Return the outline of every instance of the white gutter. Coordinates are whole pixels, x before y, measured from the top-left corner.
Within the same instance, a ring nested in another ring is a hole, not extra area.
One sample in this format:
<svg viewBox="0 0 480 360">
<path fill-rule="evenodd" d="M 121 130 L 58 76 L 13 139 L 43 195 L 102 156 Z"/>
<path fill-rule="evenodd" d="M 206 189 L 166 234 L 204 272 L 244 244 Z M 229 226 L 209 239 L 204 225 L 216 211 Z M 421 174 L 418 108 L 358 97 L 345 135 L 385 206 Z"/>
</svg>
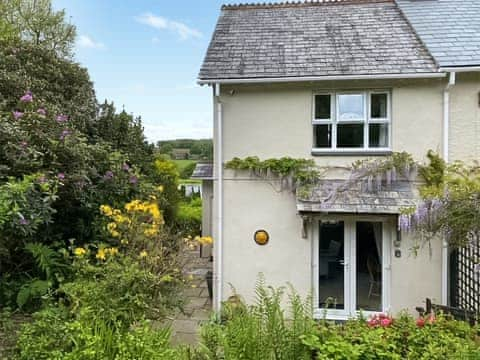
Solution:
<svg viewBox="0 0 480 360">
<path fill-rule="evenodd" d="M 217 185 L 218 189 L 217 194 L 217 237 L 215 240 L 215 255 L 214 259 L 215 263 L 215 290 L 214 309 L 220 312 L 223 295 L 223 215 L 223 149 L 222 108 L 222 104 L 220 101 L 220 84 L 216 83 L 214 87 L 214 94 L 217 114 L 216 118 L 217 130 L 217 150 L 216 155 Z"/>
<path fill-rule="evenodd" d="M 321 81 L 336 80 L 361 80 L 365 79 L 369 80 L 376 79 L 396 79 L 441 78 L 446 76 L 446 74 L 442 72 L 433 72 L 431 73 L 422 73 L 400 74 L 385 74 L 363 75 L 346 75 L 326 76 L 292 77 L 250 78 L 211 79 L 198 79 L 197 83 L 200 85 L 213 84 L 231 84 L 254 83 L 273 83 L 296 82 Z"/>
<path fill-rule="evenodd" d="M 480 66 L 460 66 L 458 67 L 443 67 L 439 69 L 439 71 L 446 72 L 450 72 L 450 73 L 454 72 L 458 73 L 459 72 L 473 72 L 480 71 Z"/>
<path fill-rule="evenodd" d="M 450 90 L 455 84 L 455 72 L 449 72 L 449 80 L 444 90 L 443 95 L 443 158 L 445 162 L 449 163 L 449 145 L 450 101 Z M 448 305 L 449 280 L 448 271 L 449 256 L 448 245 L 446 239 L 444 239 L 442 249 L 442 305 Z"/>
</svg>

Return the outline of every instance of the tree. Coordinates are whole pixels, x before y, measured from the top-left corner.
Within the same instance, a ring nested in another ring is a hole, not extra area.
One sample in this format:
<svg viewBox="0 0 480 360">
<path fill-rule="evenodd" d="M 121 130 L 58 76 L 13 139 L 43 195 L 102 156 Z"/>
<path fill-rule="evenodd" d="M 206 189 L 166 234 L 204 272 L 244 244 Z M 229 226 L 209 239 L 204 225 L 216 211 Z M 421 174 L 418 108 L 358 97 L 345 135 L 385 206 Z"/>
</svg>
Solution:
<svg viewBox="0 0 480 360">
<path fill-rule="evenodd" d="M 124 110 L 118 114 L 113 103 L 105 102 L 99 106 L 99 114 L 95 124 L 95 130 L 96 138 L 109 143 L 114 149 L 122 152 L 128 156 L 130 161 L 138 165 L 144 173 L 151 174 L 153 171 L 153 145 L 148 144 L 145 137 L 142 122 L 140 117 L 135 117 Z"/>
<path fill-rule="evenodd" d="M 86 69 L 71 61 L 58 57 L 54 51 L 23 41 L 18 41 L 14 43 L 0 43 L 0 111 L 10 111 L 16 107 L 18 99 L 28 90 L 32 91 L 40 102 L 47 107 L 55 109 L 63 114 L 68 115 L 76 128 L 91 137 L 96 113 L 96 98 L 92 83 Z"/>
<path fill-rule="evenodd" d="M 2 20 L 17 30 L 23 40 L 53 51 L 59 56 L 71 58 L 73 55 L 73 50 L 76 34 L 76 30 L 75 26 L 65 21 L 65 10 L 54 11 L 52 7 L 51 0 L 4 0 Z"/>
</svg>

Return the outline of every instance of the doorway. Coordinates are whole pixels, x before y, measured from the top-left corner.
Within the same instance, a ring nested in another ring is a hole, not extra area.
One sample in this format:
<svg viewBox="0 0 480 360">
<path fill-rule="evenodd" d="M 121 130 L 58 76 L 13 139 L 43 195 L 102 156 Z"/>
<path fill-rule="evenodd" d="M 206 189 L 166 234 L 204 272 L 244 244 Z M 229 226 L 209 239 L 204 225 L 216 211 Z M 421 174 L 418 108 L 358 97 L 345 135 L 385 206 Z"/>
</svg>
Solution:
<svg viewBox="0 0 480 360">
<path fill-rule="evenodd" d="M 322 218 L 314 230 L 314 270 L 315 306 L 317 316 L 337 319 L 342 319 L 355 316 L 361 311 L 366 314 L 370 313 L 387 311 L 389 307 L 389 286 L 390 248 L 392 225 L 388 218 L 376 217 L 351 217 Z"/>
</svg>

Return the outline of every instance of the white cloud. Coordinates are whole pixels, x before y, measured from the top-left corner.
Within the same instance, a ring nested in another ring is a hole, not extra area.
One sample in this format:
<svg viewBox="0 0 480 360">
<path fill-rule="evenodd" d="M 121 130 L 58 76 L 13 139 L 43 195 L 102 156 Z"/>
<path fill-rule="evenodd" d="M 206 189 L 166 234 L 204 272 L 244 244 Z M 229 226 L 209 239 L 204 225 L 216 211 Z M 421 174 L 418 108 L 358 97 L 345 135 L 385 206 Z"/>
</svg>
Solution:
<svg viewBox="0 0 480 360">
<path fill-rule="evenodd" d="M 185 138 L 203 139 L 204 138 L 212 138 L 213 134 L 212 123 L 211 119 L 204 121 L 156 121 L 155 123 L 149 122 L 144 122 L 145 134 L 149 141 L 154 142 L 161 140 Z"/>
<path fill-rule="evenodd" d="M 104 49 L 105 47 L 104 43 L 94 41 L 93 39 L 86 35 L 79 35 L 77 43 L 79 47 L 94 49 Z"/>
<path fill-rule="evenodd" d="M 200 38 L 204 35 L 199 31 L 183 23 L 171 20 L 161 16 L 157 16 L 151 13 L 145 13 L 141 15 L 134 18 L 140 23 L 144 24 L 159 30 L 168 30 L 175 33 L 183 40 L 191 38 Z"/>
</svg>

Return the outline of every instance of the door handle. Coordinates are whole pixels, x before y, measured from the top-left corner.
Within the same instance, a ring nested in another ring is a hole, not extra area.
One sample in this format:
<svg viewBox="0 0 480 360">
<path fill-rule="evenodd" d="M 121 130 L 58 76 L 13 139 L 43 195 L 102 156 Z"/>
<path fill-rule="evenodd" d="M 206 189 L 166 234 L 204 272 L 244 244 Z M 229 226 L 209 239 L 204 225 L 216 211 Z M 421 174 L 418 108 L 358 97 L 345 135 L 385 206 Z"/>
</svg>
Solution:
<svg viewBox="0 0 480 360">
<path fill-rule="evenodd" d="M 348 266 L 348 262 L 347 262 L 344 260 L 339 260 L 339 263 L 343 266 Z"/>
</svg>

